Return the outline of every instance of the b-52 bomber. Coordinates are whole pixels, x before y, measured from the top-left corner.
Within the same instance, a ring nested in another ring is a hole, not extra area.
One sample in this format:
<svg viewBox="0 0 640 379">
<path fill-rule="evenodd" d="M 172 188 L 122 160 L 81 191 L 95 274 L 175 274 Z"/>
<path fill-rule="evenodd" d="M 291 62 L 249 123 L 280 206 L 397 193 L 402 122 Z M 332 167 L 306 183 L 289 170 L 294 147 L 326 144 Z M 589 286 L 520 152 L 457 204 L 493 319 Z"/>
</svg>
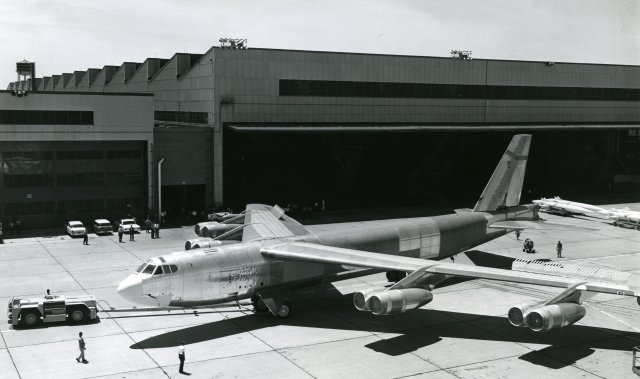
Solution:
<svg viewBox="0 0 640 379">
<path fill-rule="evenodd" d="M 518 229 L 523 229 L 545 221 L 538 217 L 539 205 L 519 205 L 531 139 L 531 135 L 516 135 L 512 139 L 474 208 L 440 216 L 308 226 L 304 226 L 288 216 L 277 206 L 249 204 L 241 215 L 230 218 L 225 232 L 216 238 L 220 243 L 204 248 L 167 254 L 149 259 L 119 284 L 118 292 L 122 297 L 138 304 L 163 307 L 193 307 L 249 299 L 257 310 L 266 310 L 279 317 L 288 317 L 291 310 L 290 294 L 303 287 L 344 278 L 343 274 L 365 269 L 387 272 L 387 276 L 394 284 L 387 288 L 369 288 L 355 293 L 353 299 L 356 309 L 378 315 L 395 315 L 419 308 L 431 301 L 433 287 L 448 277 L 479 278 L 564 288 L 563 292 L 546 302 L 515 305 L 508 310 L 508 319 L 514 326 L 527 327 L 535 331 L 547 331 L 564 327 L 580 320 L 587 313 L 581 302 L 593 293 L 605 293 L 638 297 L 640 293 L 640 279 L 629 273 L 556 263 L 518 262 L 509 270 L 453 263 L 444 259 Z M 231 237 L 236 233 L 241 233 L 241 240 L 235 241 Z"/>
</svg>

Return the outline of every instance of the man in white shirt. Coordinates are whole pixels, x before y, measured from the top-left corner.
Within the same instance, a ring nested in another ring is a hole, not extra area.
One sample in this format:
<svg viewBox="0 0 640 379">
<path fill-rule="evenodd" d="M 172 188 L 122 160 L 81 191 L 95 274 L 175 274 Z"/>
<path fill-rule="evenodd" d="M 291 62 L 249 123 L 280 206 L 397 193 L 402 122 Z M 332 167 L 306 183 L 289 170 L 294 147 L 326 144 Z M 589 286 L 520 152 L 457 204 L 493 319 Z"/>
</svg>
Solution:
<svg viewBox="0 0 640 379">
<path fill-rule="evenodd" d="M 182 373 L 184 373 L 183 369 L 184 367 L 185 355 L 185 350 L 184 341 L 182 341 L 180 346 L 178 348 L 178 355 L 180 362 L 179 372 Z"/>
</svg>

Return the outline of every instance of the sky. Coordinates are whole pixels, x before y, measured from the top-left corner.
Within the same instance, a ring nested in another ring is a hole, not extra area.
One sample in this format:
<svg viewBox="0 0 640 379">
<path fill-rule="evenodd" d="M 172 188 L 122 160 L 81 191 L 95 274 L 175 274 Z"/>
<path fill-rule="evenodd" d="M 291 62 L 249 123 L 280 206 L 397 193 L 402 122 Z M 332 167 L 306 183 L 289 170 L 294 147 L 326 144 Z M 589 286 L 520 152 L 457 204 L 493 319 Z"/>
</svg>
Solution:
<svg viewBox="0 0 640 379">
<path fill-rule="evenodd" d="M 169 58 L 178 52 L 204 53 L 222 37 L 247 38 L 249 47 L 447 57 L 451 50 L 472 50 L 474 58 L 640 65 L 640 0 L 298 0 L 5 0 L 0 1 L 0 89 L 16 79 L 15 63 L 24 59 L 36 62 L 36 76 L 40 77 L 130 62 L 142 62 L 148 57 Z"/>
</svg>

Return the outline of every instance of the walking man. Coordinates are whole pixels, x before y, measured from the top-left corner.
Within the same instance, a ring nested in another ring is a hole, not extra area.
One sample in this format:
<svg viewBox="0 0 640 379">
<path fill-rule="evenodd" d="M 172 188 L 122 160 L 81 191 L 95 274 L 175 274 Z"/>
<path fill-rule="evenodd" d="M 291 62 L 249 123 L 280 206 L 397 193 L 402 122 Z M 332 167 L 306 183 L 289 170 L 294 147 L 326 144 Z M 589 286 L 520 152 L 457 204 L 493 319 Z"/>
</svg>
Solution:
<svg viewBox="0 0 640 379">
<path fill-rule="evenodd" d="M 124 232 L 123 233 L 123 228 L 121 227 L 118 228 L 118 233 L 119 241 L 120 243 L 124 242 L 122 240 Z"/>
<path fill-rule="evenodd" d="M 135 232 L 133 227 L 131 226 L 129 229 L 130 241 L 135 241 L 134 238 L 134 234 Z"/>
<path fill-rule="evenodd" d="M 83 235 L 83 245 L 88 245 L 88 234 L 86 230 L 85 231 Z"/>
<path fill-rule="evenodd" d="M 178 348 L 178 356 L 180 361 L 179 372 L 180 373 L 184 373 L 184 368 L 185 354 L 185 350 L 184 341 L 182 341 L 180 346 Z"/>
<path fill-rule="evenodd" d="M 558 241 L 556 248 L 557 252 L 557 256 L 558 258 L 562 258 L 562 252 L 563 246 L 561 242 L 562 241 Z"/>
<path fill-rule="evenodd" d="M 88 363 L 88 362 L 85 358 L 84 353 L 86 349 L 86 345 L 84 340 L 83 337 L 83 333 L 79 331 L 79 339 L 78 339 L 80 354 L 76 359 L 77 362 Z"/>
<path fill-rule="evenodd" d="M 160 226 L 159 223 L 155 223 L 154 225 L 155 233 L 155 238 L 159 238 L 159 230 Z"/>
</svg>

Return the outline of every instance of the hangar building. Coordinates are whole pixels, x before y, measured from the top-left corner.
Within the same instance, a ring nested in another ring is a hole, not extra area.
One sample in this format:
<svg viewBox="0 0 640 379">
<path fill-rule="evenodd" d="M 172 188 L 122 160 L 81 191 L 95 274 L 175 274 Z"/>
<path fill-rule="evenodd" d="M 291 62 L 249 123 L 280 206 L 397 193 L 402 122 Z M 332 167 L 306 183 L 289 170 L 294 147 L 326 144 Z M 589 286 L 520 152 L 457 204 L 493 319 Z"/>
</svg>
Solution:
<svg viewBox="0 0 640 379">
<path fill-rule="evenodd" d="M 204 54 L 176 54 L 169 59 L 149 58 L 142 63 L 130 62 L 8 84 L 8 91 L 28 90 L 33 82 L 34 92 L 47 93 L 53 104 L 68 94 L 87 99 L 108 99 L 107 94 L 139 99 L 125 94 L 153 94 L 153 150 L 142 174 L 151 189 L 144 200 L 151 210 L 157 207 L 158 196 L 170 214 L 231 204 L 236 209 L 246 202 L 307 203 L 325 199 L 329 208 L 366 207 L 393 205 L 472 203 L 476 200 L 512 134 L 522 132 L 535 134 L 523 197 L 628 194 L 640 181 L 640 66 L 428 57 L 268 49 L 240 49 L 213 47 Z M 0 108 L 9 111 L 27 109 L 24 104 L 3 102 Z M 34 141 L 48 142 L 52 136 L 44 131 Z M 155 186 L 160 165 L 161 189 Z M 104 141 L 114 141 L 111 135 L 103 134 Z M 118 116 L 134 115 L 134 110 Z"/>
<path fill-rule="evenodd" d="M 26 96 L 18 96 L 12 91 L 0 91 L 0 185 L 0 198 L 3 226 L 6 232 L 10 223 L 18 221 L 26 227 L 62 226 L 62 220 L 74 220 L 92 216 L 119 218 L 136 209 L 143 209 L 151 193 L 151 171 L 147 166 L 152 160 L 153 126 L 153 94 L 135 93 L 109 93 L 31 92 Z"/>
</svg>

